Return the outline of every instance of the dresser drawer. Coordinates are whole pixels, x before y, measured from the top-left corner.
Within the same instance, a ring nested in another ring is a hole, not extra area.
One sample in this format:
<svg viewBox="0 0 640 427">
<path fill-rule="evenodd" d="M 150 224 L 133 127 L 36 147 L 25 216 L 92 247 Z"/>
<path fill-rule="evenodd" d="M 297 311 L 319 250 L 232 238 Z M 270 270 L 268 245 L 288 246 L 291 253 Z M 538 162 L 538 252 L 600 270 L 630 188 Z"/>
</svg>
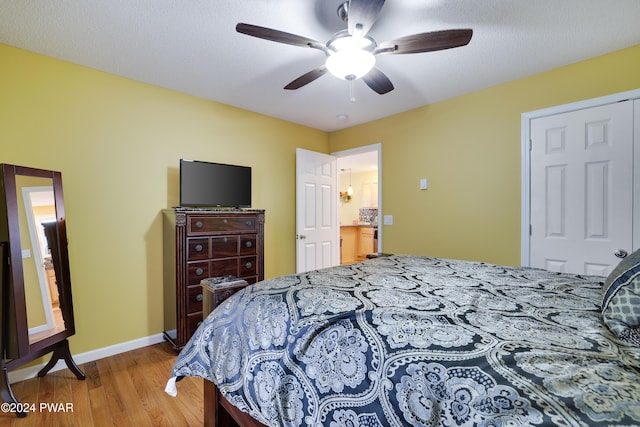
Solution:
<svg viewBox="0 0 640 427">
<path fill-rule="evenodd" d="M 209 259 L 209 239 L 205 238 L 188 238 L 187 241 L 187 261 Z"/>
<path fill-rule="evenodd" d="M 202 312 L 203 291 L 201 286 L 189 286 L 187 289 L 187 314 L 198 312 Z"/>
<path fill-rule="evenodd" d="M 253 255 L 257 253 L 257 247 L 256 242 L 257 240 L 256 235 L 240 235 L 240 242 L 239 251 L 240 255 Z"/>
<path fill-rule="evenodd" d="M 257 258 L 254 256 L 247 257 L 243 257 L 239 258 L 239 275 L 238 277 L 242 278 L 250 276 L 254 276 L 256 274 L 257 262 Z"/>
<path fill-rule="evenodd" d="M 238 258 L 229 258 L 231 259 L 215 260 L 211 261 L 212 267 L 212 274 L 208 277 L 215 276 L 225 276 L 232 275 L 238 277 Z"/>
<path fill-rule="evenodd" d="M 210 276 L 209 265 L 209 261 L 204 261 L 202 262 L 195 262 L 187 264 L 187 286 L 199 284 L 202 279 Z"/>
<path fill-rule="evenodd" d="M 255 217 L 223 217 L 189 216 L 187 224 L 187 234 L 191 235 L 217 233 L 244 232 L 257 232 L 257 222 Z"/>
<path fill-rule="evenodd" d="M 213 298 L 213 306 L 216 307 L 218 306 L 227 299 L 231 296 L 236 293 L 241 289 L 243 289 L 246 285 L 236 286 L 228 288 L 224 288 L 215 291 Z"/>
<path fill-rule="evenodd" d="M 215 259 L 218 258 L 224 258 L 233 257 L 238 255 L 238 236 L 232 235 L 234 236 L 214 237 L 212 239 L 212 254 L 211 258 Z"/>
<path fill-rule="evenodd" d="M 197 328 L 203 321 L 203 316 L 202 312 L 198 312 L 194 313 L 186 315 L 186 325 L 188 337 L 191 337 Z"/>
</svg>

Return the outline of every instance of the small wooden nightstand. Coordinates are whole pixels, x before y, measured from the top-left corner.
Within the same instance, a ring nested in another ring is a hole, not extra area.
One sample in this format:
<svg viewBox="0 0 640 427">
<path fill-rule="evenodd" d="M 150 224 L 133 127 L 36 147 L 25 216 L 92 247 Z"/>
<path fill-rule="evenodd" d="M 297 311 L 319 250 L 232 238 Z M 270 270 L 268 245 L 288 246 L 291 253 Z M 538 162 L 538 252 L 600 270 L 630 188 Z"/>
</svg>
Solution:
<svg viewBox="0 0 640 427">
<path fill-rule="evenodd" d="M 200 283 L 204 291 L 203 294 L 203 318 L 206 318 L 216 307 L 233 294 L 247 286 L 248 286 L 248 282 L 233 276 L 222 276 L 218 277 L 203 279 Z"/>
</svg>

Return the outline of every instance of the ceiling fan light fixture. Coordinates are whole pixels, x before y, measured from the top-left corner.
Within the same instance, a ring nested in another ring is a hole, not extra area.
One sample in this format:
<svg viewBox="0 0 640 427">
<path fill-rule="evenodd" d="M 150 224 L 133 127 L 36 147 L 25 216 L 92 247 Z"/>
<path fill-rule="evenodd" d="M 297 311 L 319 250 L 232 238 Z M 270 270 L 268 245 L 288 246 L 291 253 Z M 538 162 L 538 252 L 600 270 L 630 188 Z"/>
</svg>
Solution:
<svg viewBox="0 0 640 427">
<path fill-rule="evenodd" d="M 368 87 L 381 96 L 395 89 L 392 82 L 380 69 L 375 67 L 377 54 L 410 54 L 443 50 L 464 46 L 469 43 L 473 34 L 473 29 L 457 29 L 433 31 L 413 34 L 387 41 L 378 45 L 372 37 L 368 36 L 369 31 L 377 21 L 385 0 L 342 0 L 342 4 L 338 8 L 338 15 L 347 25 L 347 29 L 334 34 L 326 44 L 309 38 L 270 28 L 238 22 L 236 26 L 237 32 L 262 39 L 295 46 L 320 50 L 327 56 L 325 63 L 300 76 L 284 86 L 284 90 L 296 90 L 329 73 L 348 82 L 351 101 L 355 101 L 354 92 L 354 81 L 361 78 Z"/>
<path fill-rule="evenodd" d="M 333 54 L 328 57 L 326 62 L 326 66 L 330 73 L 339 78 L 345 80 L 355 80 L 360 78 L 367 74 L 374 66 L 376 61 L 374 56 L 371 52 L 360 50 L 345 50 Z"/>
<path fill-rule="evenodd" d="M 330 73 L 339 78 L 345 80 L 355 80 L 360 78 L 367 74 L 374 66 L 376 62 L 375 56 L 373 52 L 376 46 L 375 41 L 369 37 L 356 37 L 352 36 L 347 33 L 342 32 L 327 43 L 328 53 L 328 57 L 325 64 Z"/>
</svg>

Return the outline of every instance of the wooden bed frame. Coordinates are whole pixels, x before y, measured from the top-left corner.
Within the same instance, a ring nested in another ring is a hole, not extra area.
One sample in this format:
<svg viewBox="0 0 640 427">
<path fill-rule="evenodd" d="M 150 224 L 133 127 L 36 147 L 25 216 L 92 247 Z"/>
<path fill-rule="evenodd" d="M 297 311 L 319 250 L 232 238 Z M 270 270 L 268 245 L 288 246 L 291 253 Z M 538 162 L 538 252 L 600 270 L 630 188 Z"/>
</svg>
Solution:
<svg viewBox="0 0 640 427">
<path fill-rule="evenodd" d="M 268 427 L 263 424 L 255 420 L 247 413 L 243 412 L 233 405 L 225 398 L 220 393 L 217 387 L 214 383 L 204 379 L 204 427 L 226 427 L 230 426 L 249 427 Z"/>
<path fill-rule="evenodd" d="M 204 427 L 267 427 L 233 405 L 220 393 L 216 385 L 212 382 L 204 379 Z M 205 319 L 217 305 L 230 296 L 247 285 L 245 281 L 244 286 L 234 286 L 227 288 L 214 288 L 204 279 L 201 283 L 203 290 L 203 315 Z"/>
</svg>

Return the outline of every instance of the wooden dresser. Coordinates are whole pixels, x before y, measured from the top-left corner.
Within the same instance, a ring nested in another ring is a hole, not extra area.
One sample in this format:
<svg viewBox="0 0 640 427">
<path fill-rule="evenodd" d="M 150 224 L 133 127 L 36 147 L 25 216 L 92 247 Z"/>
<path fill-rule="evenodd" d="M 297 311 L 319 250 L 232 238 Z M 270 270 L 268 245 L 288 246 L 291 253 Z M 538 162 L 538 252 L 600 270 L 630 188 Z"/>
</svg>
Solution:
<svg viewBox="0 0 640 427">
<path fill-rule="evenodd" d="M 163 210 L 164 294 L 164 309 L 165 339 L 178 349 L 184 346 L 203 318 L 202 307 L 203 295 L 200 281 L 206 278 L 232 275 L 251 284 L 264 279 L 264 230 L 265 210 L 214 210 L 179 208 Z"/>
</svg>

